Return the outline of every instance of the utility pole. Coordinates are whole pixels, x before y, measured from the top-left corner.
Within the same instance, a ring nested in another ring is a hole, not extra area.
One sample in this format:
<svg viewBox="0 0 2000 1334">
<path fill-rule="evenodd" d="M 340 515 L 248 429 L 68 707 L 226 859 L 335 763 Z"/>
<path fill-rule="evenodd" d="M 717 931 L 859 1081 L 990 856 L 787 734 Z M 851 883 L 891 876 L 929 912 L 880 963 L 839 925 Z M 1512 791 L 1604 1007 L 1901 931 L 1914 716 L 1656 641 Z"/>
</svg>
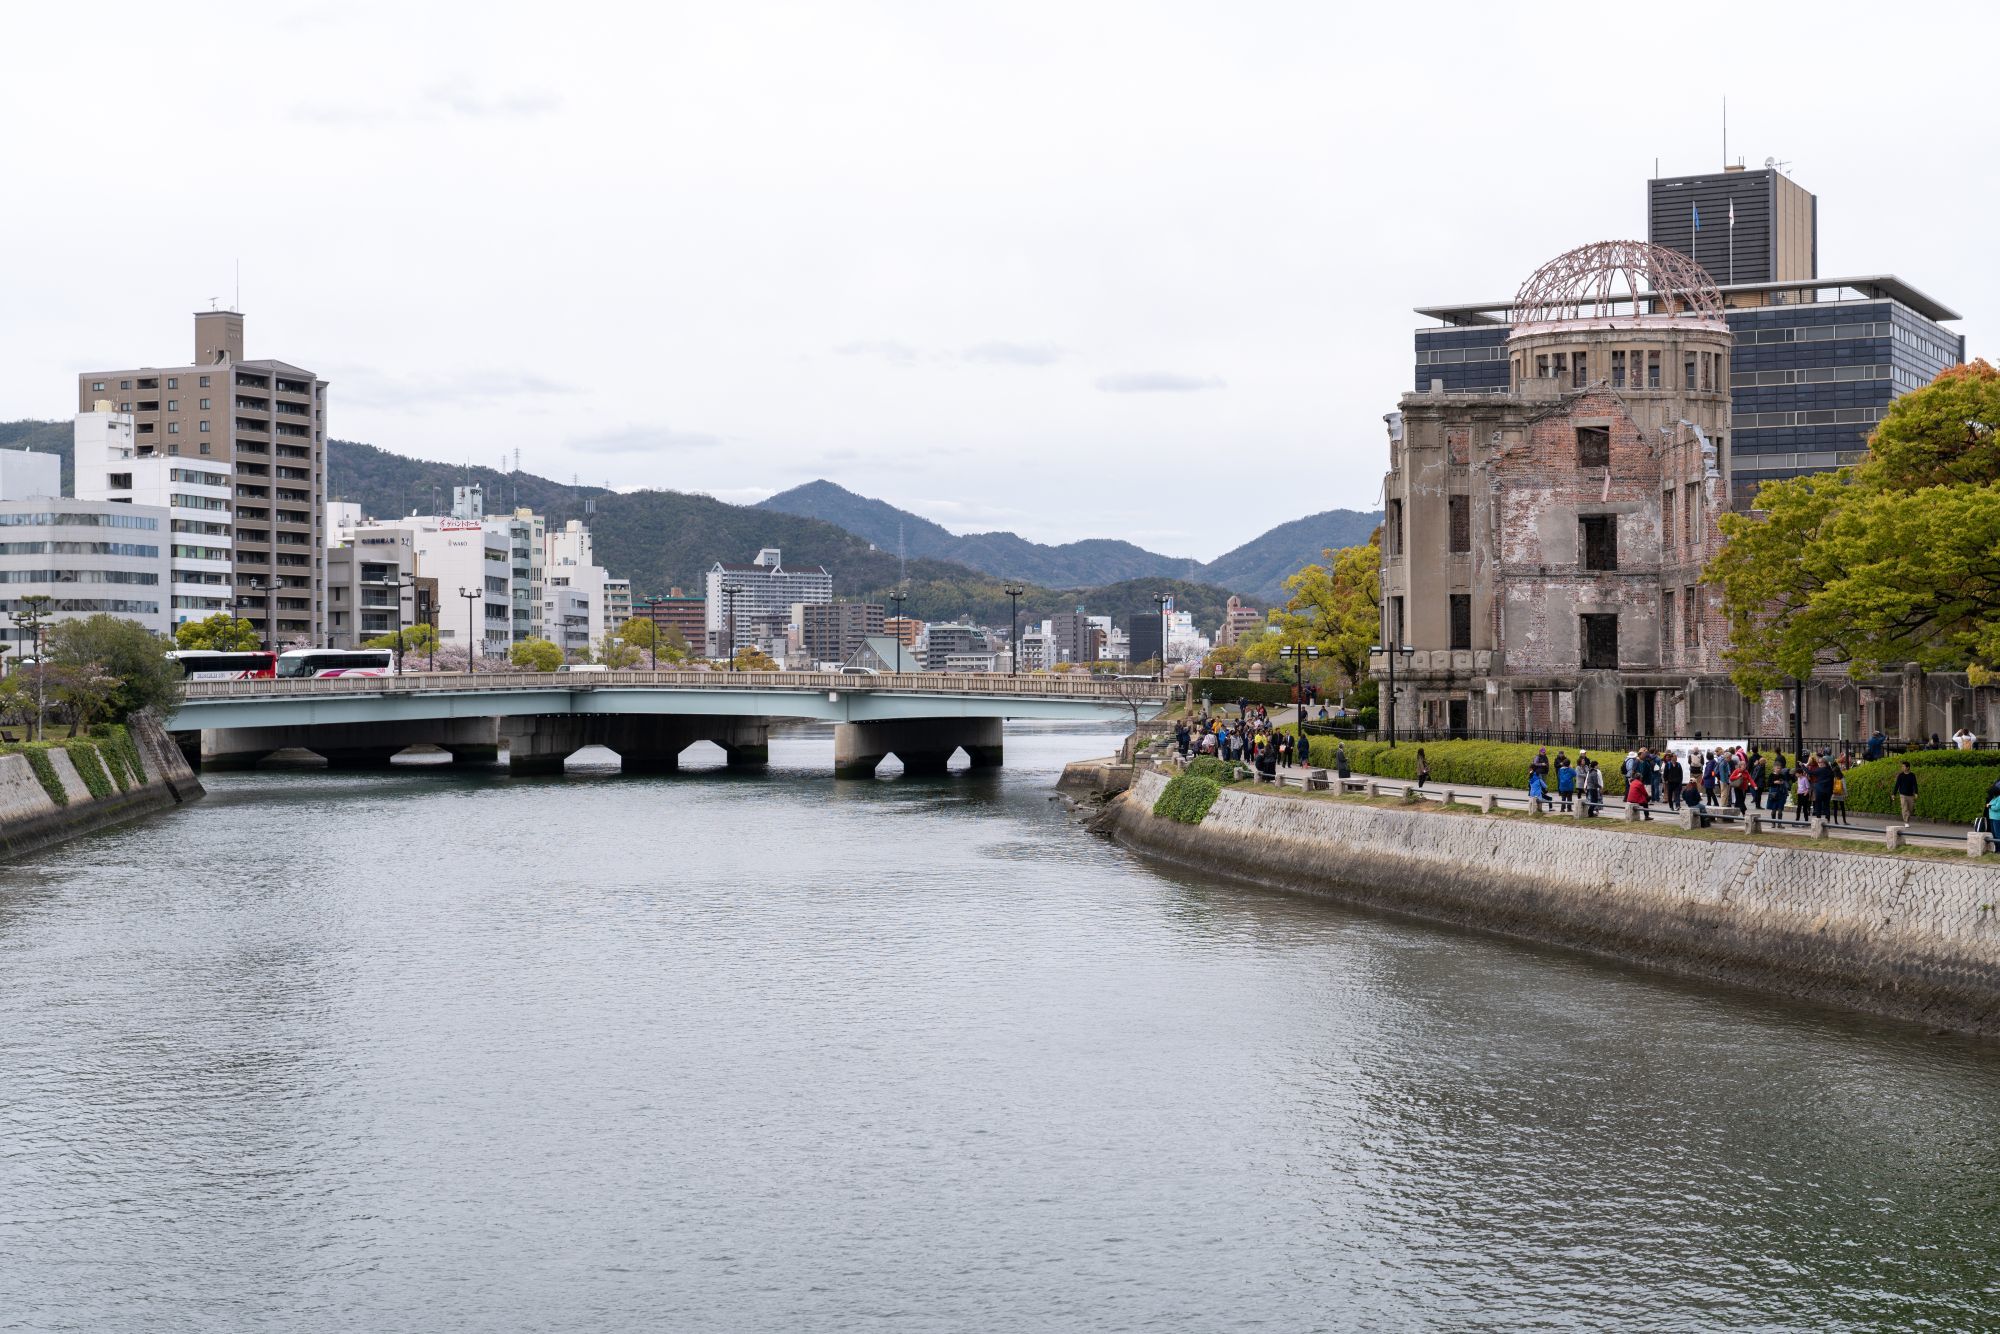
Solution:
<svg viewBox="0 0 2000 1334">
<path fill-rule="evenodd" d="M 1155 678 L 1164 682 L 1167 636 L 1167 610 L 1173 600 L 1172 594 L 1160 593 L 1153 596 L 1159 610 L 1161 640 L 1159 650 L 1159 665 Z"/>
</svg>

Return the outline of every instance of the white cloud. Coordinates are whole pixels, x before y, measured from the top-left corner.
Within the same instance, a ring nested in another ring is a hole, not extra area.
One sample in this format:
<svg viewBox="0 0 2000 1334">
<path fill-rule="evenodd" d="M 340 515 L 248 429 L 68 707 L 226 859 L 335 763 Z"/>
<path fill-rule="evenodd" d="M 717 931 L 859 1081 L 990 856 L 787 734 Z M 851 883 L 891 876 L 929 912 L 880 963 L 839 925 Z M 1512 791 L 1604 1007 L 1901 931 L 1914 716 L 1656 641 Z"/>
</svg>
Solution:
<svg viewBox="0 0 2000 1334">
<path fill-rule="evenodd" d="M 1063 349 L 1050 342 L 1022 343 L 999 341 L 988 341 L 966 348 L 962 354 L 966 361 L 983 364 L 1040 367 L 1052 365 L 1062 359 L 1065 354 Z"/>
<path fill-rule="evenodd" d="M 1097 378 L 1094 386 L 1102 392 L 1123 394 L 1142 393 L 1183 393 L 1225 388 L 1225 383 L 1219 376 L 1201 376 L 1167 372 L 1132 372 L 1103 375 Z"/>
</svg>

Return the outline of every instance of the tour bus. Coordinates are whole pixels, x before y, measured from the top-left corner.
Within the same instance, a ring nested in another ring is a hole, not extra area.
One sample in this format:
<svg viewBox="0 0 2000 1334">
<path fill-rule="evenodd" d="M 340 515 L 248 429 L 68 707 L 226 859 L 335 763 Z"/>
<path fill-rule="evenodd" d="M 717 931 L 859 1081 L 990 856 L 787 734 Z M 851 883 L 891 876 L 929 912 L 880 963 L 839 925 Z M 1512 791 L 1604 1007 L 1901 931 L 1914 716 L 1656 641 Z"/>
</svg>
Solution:
<svg viewBox="0 0 2000 1334">
<path fill-rule="evenodd" d="M 363 676 L 368 677 L 393 675 L 395 670 L 392 650 L 357 649 L 349 650 L 315 649 L 298 649 L 284 652 L 276 659 L 276 676 L 282 678 Z"/>
<path fill-rule="evenodd" d="M 271 678 L 275 673 L 277 654 L 267 651 L 174 651 L 166 655 L 179 664 L 186 679 L 192 681 L 233 680 Z"/>
</svg>

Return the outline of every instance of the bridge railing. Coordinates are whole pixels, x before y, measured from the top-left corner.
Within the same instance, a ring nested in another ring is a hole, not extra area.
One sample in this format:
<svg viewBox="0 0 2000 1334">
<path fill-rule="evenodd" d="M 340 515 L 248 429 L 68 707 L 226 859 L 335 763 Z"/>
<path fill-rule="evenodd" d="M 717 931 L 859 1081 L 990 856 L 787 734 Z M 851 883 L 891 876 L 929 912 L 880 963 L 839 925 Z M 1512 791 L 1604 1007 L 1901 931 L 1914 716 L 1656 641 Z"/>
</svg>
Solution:
<svg viewBox="0 0 2000 1334">
<path fill-rule="evenodd" d="M 1157 703 L 1166 698 L 1167 687 L 1156 682 L 1061 676 L 1009 676 L 1002 674 L 923 672 L 865 676 L 822 672 L 747 672 L 636 669 L 598 672 L 439 672 L 367 677 L 300 678 L 190 682 L 185 687 L 188 701 L 301 695 L 406 694 L 477 691 L 582 690 L 657 687 L 788 692 L 813 691 L 1080 699 Z"/>
</svg>

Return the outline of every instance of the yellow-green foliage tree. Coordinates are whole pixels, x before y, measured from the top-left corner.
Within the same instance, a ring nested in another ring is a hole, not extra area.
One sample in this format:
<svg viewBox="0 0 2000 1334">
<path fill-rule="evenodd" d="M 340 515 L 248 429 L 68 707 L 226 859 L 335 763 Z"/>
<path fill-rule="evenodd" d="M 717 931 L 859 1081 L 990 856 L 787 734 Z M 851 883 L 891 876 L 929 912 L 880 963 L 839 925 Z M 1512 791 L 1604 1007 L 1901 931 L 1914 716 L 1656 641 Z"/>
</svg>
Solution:
<svg viewBox="0 0 2000 1334">
<path fill-rule="evenodd" d="M 175 646 L 185 651 L 254 651 L 260 647 L 259 637 L 253 623 L 232 616 L 225 612 L 217 612 L 207 618 L 183 622 L 174 631 Z"/>
<path fill-rule="evenodd" d="M 1270 668 L 1280 665 L 1279 649 L 1286 644 L 1317 646 L 1321 662 L 1337 675 L 1338 684 L 1352 691 L 1368 679 L 1368 650 L 1379 634 L 1380 582 L 1380 527 L 1367 543 L 1325 552 L 1326 561 L 1305 566 L 1286 580 L 1289 597 L 1285 607 L 1274 612 L 1269 629 L 1241 645 L 1241 662 L 1260 661 Z"/>
<path fill-rule="evenodd" d="M 400 633 L 401 650 L 407 657 L 428 654 L 435 644 L 437 637 L 435 628 L 427 624 L 417 623 L 403 626 Z M 363 648 L 396 650 L 398 646 L 398 632 L 393 631 L 364 641 Z"/>
<path fill-rule="evenodd" d="M 671 626 L 661 627 L 648 617 L 636 617 L 626 621 L 618 631 L 619 638 L 643 657 L 645 666 L 651 667 L 655 659 L 662 664 L 681 663 L 687 658 L 687 643 L 679 630 Z"/>
<path fill-rule="evenodd" d="M 1702 577 L 1720 588 L 1730 625 L 1732 678 L 1748 693 L 1760 693 L 1809 674 L 1817 664 L 1842 664 L 1858 677 L 1907 661 L 1934 670 L 1966 669 L 1981 683 L 2000 669 L 2000 370 L 1977 361 L 1945 371 L 1931 385 L 1895 400 L 1872 438 L 1867 458 L 1849 469 L 1764 484 L 1751 514 L 1723 514 L 1718 521 L 1727 541 Z"/>
<path fill-rule="evenodd" d="M 641 652 L 615 633 L 607 633 L 595 647 L 595 661 L 613 670 L 621 670 L 638 666 L 642 659 Z"/>
<path fill-rule="evenodd" d="M 732 663 L 733 669 L 739 671 L 779 671 L 779 664 L 763 651 L 753 646 L 746 645 L 738 649 Z"/>
<path fill-rule="evenodd" d="M 514 665 L 528 671 L 551 672 L 558 670 L 563 664 L 564 656 L 562 650 L 550 640 L 532 638 L 514 643 L 509 650 L 509 660 Z"/>
</svg>

